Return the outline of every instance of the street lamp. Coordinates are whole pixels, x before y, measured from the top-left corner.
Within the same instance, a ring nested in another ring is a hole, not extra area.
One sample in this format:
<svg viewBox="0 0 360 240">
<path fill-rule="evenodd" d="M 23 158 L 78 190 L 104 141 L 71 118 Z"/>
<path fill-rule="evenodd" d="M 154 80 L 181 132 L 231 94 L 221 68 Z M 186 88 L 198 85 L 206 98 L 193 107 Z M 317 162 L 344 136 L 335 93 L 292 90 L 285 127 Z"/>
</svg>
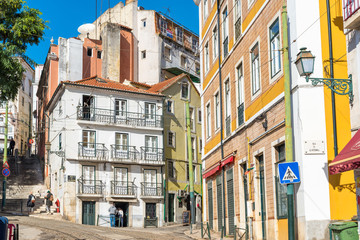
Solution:
<svg viewBox="0 0 360 240">
<path fill-rule="evenodd" d="M 297 54 L 297 58 L 295 62 L 298 71 L 300 76 L 304 77 L 305 75 L 307 83 L 310 79 L 314 87 L 320 83 L 324 84 L 334 92 L 340 95 L 348 95 L 351 104 L 353 101 L 353 94 L 352 77 L 350 74 L 348 79 L 326 78 L 310 78 L 310 75 L 313 73 L 314 69 L 315 56 L 313 56 L 311 52 L 305 48 L 301 48 L 299 53 Z"/>
</svg>

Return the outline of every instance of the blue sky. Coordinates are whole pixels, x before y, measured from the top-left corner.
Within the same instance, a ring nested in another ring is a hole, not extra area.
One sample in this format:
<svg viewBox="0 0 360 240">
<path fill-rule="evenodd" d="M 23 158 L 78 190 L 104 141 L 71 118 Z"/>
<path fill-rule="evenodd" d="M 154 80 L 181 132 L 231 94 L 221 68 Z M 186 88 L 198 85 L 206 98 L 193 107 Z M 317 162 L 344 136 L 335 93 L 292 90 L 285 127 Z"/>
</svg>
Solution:
<svg viewBox="0 0 360 240">
<path fill-rule="evenodd" d="M 50 44 L 50 40 L 53 36 L 56 44 L 58 37 L 70 38 L 78 35 L 77 28 L 84 23 L 92 23 L 95 19 L 95 5 L 96 0 L 64 0 L 60 1 L 46 0 L 27 0 L 27 5 L 32 8 L 38 8 L 43 14 L 41 17 L 49 22 L 48 25 L 51 28 L 47 30 L 46 29 L 44 39 L 37 47 L 36 45 L 28 47 L 27 55 L 37 63 L 43 65 Z M 161 11 L 196 33 L 198 33 L 198 8 L 193 2 L 193 0 L 139 0 L 138 5 L 150 10 Z M 109 7 L 109 2 L 111 7 L 117 4 L 121 0 L 97 0 L 98 6 L 98 15 Z M 170 10 L 170 14 L 168 14 L 168 9 Z"/>
</svg>

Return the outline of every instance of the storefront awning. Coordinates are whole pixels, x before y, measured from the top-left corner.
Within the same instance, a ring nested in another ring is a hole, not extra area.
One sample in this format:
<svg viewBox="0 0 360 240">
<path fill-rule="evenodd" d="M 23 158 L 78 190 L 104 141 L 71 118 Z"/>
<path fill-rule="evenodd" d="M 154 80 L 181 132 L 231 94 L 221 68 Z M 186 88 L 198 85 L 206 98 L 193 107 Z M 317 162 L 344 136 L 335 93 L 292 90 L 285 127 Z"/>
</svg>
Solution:
<svg viewBox="0 0 360 240">
<path fill-rule="evenodd" d="M 218 171 L 220 170 L 220 164 L 218 164 L 203 174 L 203 178 L 205 178 L 205 179 L 213 175 Z"/>
<path fill-rule="evenodd" d="M 233 162 L 235 157 L 232 155 L 230 156 L 223 161 L 221 163 L 221 167 L 225 166 L 225 165 Z"/>
<path fill-rule="evenodd" d="M 357 131 L 357 132 L 348 143 L 344 148 L 335 158 L 329 165 L 329 172 L 331 175 L 360 168 L 360 130 Z"/>
</svg>

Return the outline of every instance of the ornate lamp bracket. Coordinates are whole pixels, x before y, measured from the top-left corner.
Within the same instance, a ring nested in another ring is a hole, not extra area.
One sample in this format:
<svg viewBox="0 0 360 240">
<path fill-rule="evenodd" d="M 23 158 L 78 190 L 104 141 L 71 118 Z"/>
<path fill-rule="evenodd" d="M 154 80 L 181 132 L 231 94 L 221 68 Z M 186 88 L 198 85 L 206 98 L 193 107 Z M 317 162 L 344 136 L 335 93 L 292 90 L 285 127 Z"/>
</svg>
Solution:
<svg viewBox="0 0 360 240">
<path fill-rule="evenodd" d="M 319 84 L 319 83 L 323 83 L 324 84 L 334 92 L 337 94 L 342 95 L 348 95 L 350 103 L 352 103 L 354 98 L 353 94 L 352 75 L 350 74 L 348 79 L 327 78 L 312 78 L 306 75 L 306 79 L 307 83 L 310 79 L 311 81 L 313 86 L 315 86 Z"/>
</svg>

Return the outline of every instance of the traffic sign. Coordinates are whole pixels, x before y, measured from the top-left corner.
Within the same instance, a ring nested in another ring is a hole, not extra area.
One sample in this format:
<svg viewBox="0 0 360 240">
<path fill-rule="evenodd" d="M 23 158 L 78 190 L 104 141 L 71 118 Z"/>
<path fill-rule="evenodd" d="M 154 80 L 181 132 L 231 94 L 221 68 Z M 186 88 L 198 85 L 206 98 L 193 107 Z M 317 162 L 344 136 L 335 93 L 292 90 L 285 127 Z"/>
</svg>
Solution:
<svg viewBox="0 0 360 240">
<path fill-rule="evenodd" d="M 279 178 L 281 184 L 287 184 L 298 183 L 300 182 L 299 167 L 298 162 L 289 162 L 285 163 L 282 163 L 278 164 Z"/>
<path fill-rule="evenodd" d="M 29 139 L 29 144 L 33 144 L 34 142 L 34 140 L 33 139 Z"/>
<path fill-rule="evenodd" d="M 3 163 L 3 168 L 9 168 L 9 165 L 7 161 Z"/>
<path fill-rule="evenodd" d="M 10 175 L 10 171 L 9 168 L 3 168 L 2 173 L 4 177 L 8 177 Z"/>
</svg>

